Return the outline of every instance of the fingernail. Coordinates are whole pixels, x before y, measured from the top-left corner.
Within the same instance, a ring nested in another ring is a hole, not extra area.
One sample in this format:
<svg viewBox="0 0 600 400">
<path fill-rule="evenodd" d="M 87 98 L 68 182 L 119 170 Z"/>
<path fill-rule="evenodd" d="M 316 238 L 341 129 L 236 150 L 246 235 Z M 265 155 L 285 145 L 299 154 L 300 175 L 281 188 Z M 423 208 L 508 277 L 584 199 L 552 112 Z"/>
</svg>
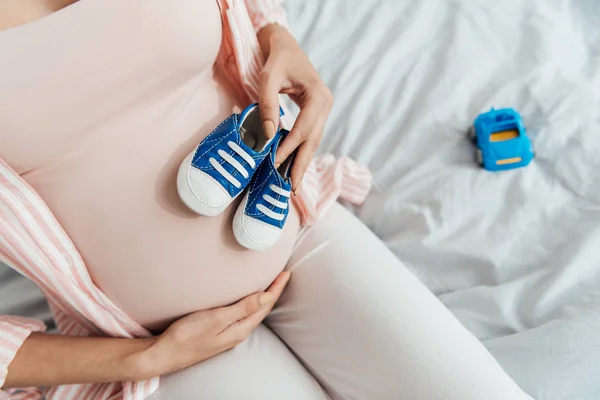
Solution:
<svg viewBox="0 0 600 400">
<path fill-rule="evenodd" d="M 269 304 L 273 301 L 274 297 L 274 295 L 273 294 L 269 292 L 266 292 L 259 295 L 259 304 L 262 306 L 264 306 Z"/>
<path fill-rule="evenodd" d="M 275 168 L 280 168 L 278 167 L 282 164 L 280 162 L 276 162 L 275 164 Z"/>
<path fill-rule="evenodd" d="M 271 138 L 275 136 L 275 127 L 272 121 L 268 120 L 263 122 L 262 127 L 265 134 L 268 138 Z"/>
</svg>

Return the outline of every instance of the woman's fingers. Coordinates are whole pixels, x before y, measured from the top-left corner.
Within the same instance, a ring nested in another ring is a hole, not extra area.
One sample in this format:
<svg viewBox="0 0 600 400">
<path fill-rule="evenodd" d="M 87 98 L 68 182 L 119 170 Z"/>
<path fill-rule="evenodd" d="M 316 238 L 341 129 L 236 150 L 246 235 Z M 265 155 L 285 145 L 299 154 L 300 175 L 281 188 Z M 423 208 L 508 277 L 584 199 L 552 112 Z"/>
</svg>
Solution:
<svg viewBox="0 0 600 400">
<path fill-rule="evenodd" d="M 306 102 L 302 107 L 299 115 L 290 133 L 277 150 L 276 161 L 277 164 L 282 163 L 294 150 L 298 149 L 294 164 L 292 171 L 292 187 L 295 192 L 301 180 L 320 142 L 323 129 L 333 103 L 333 98 L 328 89 L 324 86 L 313 89 L 313 93 L 308 95 Z"/>
<path fill-rule="evenodd" d="M 274 301 L 273 303 L 277 301 L 281 295 L 286 286 L 292 274 L 288 271 L 282 271 L 276 278 L 267 290 L 266 293 L 271 293 L 274 297 Z"/>
<path fill-rule="evenodd" d="M 277 150 L 276 159 L 276 164 L 281 164 L 297 147 L 308 139 L 309 139 L 318 119 L 320 111 L 320 104 L 316 99 L 310 98 L 302 108 L 295 123 L 294 124 L 290 133 L 281 144 Z"/>
<path fill-rule="evenodd" d="M 263 308 L 273 303 L 274 297 L 272 293 L 263 292 L 250 295 L 234 304 L 229 306 L 217 308 L 211 311 L 215 320 L 219 332 L 225 331 L 230 326 L 236 322 L 252 315 L 258 312 Z"/>
<path fill-rule="evenodd" d="M 260 75 L 259 82 L 259 109 L 261 117 L 262 125 L 263 130 L 268 138 L 274 137 L 277 131 L 279 124 L 279 91 L 281 84 L 281 80 L 276 73 L 272 72 L 269 68 L 265 67 Z"/>
<path fill-rule="evenodd" d="M 302 179 L 316 152 L 320 143 L 322 135 L 328 114 L 322 115 L 316 126 L 313 136 L 299 146 L 292 168 L 291 173 L 292 187 L 295 194 L 300 187 Z"/>
<path fill-rule="evenodd" d="M 232 324 L 220 334 L 221 338 L 230 346 L 234 346 L 245 340 L 248 336 L 262 321 L 269 313 L 272 308 L 281 295 L 290 278 L 290 272 L 281 272 L 264 294 L 269 294 L 272 296 L 272 300 L 269 304 L 262 306 L 259 311 L 240 319 Z"/>
</svg>

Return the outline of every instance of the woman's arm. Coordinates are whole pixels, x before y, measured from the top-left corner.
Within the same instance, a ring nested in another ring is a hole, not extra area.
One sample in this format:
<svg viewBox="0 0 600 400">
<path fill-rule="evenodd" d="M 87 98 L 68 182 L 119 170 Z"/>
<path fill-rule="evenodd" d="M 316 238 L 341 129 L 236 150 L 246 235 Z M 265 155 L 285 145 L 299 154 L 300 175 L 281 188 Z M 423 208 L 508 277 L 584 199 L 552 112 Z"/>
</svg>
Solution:
<svg viewBox="0 0 600 400">
<path fill-rule="evenodd" d="M 4 388 L 19 388 L 35 386 L 53 386 L 65 384 L 73 384 L 123 381 L 147 379 L 152 376 L 151 366 L 145 365 L 141 362 L 141 354 L 155 342 L 155 338 L 141 339 L 132 339 L 77 337 L 64 336 L 40 333 L 32 333 L 20 348 L 14 360 L 10 365 Z"/>
<path fill-rule="evenodd" d="M 169 373 L 188 367 L 234 347 L 247 338 L 268 314 L 281 294 L 290 278 L 289 272 L 282 272 L 265 292 L 253 294 L 232 305 L 193 313 L 173 323 L 163 334 L 154 338 L 135 339 L 76 337 L 33 333 L 26 339 L 9 365 L 4 388 L 16 388 L 75 384 L 142 380 Z M 2 341 L 0 341 L 0 360 L 2 355 Z"/>
</svg>

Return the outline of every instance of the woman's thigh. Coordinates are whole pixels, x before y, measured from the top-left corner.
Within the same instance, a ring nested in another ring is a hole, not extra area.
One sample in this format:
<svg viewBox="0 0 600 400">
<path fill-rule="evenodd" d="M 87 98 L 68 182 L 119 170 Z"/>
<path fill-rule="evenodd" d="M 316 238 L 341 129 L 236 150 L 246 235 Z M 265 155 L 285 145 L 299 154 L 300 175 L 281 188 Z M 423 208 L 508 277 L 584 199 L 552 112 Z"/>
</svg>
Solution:
<svg viewBox="0 0 600 400">
<path fill-rule="evenodd" d="M 358 220 L 338 204 L 324 218 L 301 235 L 288 266 L 293 271 L 290 283 L 266 323 L 294 351 L 334 400 L 386 400 L 409 399 L 432 400 L 514 400 L 529 399 L 505 373 L 481 343 L 459 323 L 444 305 L 418 281 L 387 247 Z"/>
<path fill-rule="evenodd" d="M 162 377 L 159 390 L 148 400 L 173 400 L 177 399 L 194 400 L 321 400 L 328 399 L 319 384 L 286 347 L 266 326 L 260 325 L 248 339 L 232 350 L 221 354 L 187 369 Z"/>
</svg>

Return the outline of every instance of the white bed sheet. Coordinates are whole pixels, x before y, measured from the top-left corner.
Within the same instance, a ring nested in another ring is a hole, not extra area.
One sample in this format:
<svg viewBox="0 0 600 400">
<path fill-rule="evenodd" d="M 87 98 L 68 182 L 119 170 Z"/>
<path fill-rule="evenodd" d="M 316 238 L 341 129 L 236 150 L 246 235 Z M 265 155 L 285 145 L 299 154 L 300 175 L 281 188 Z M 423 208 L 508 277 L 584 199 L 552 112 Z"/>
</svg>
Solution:
<svg viewBox="0 0 600 400">
<path fill-rule="evenodd" d="M 488 348 L 520 385 L 537 399 L 600 399 L 600 181 L 600 1 L 447 0 L 287 0 L 292 29 L 335 95 L 336 101 L 321 151 L 350 155 L 373 168 L 375 189 L 363 207 L 354 210 Z M 493 107 L 514 107 L 521 112 L 534 143 L 537 158 L 528 168 L 513 172 L 487 173 L 475 166 L 473 146 L 464 134 L 478 113 Z"/>
</svg>

